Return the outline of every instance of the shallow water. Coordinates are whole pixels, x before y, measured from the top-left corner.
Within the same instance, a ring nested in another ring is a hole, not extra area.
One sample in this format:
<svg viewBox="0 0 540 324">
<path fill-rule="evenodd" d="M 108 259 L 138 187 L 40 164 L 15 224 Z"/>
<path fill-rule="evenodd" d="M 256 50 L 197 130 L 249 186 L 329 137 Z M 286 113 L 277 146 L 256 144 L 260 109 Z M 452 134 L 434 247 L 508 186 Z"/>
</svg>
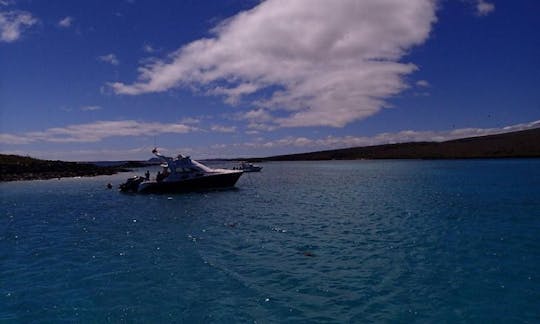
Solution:
<svg viewBox="0 0 540 324">
<path fill-rule="evenodd" d="M 129 174 L 88 178 L 0 183 L 0 322 L 119 322 L 339 322 L 536 322 L 540 320 L 540 159 L 516 160 L 394 161 L 344 161 L 264 163 L 262 173 L 244 174 L 234 190 L 169 195 L 128 195 L 105 189 L 107 183 L 120 184 Z"/>
</svg>

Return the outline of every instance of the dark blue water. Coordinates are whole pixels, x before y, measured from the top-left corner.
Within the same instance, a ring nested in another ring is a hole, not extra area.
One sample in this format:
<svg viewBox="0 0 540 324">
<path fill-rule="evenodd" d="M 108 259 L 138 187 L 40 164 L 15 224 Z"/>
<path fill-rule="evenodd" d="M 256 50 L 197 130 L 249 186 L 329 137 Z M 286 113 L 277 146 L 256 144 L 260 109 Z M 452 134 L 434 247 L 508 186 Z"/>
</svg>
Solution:
<svg viewBox="0 0 540 324">
<path fill-rule="evenodd" d="M 243 175 L 235 190 L 175 195 L 127 195 L 104 189 L 107 182 L 117 185 L 130 174 L 105 177 L 5 183 L 0 184 L 0 322 L 227 322 L 431 322 L 540 322 L 540 159 L 517 160 L 425 161 L 349 161 L 265 163 L 263 172 Z"/>
</svg>

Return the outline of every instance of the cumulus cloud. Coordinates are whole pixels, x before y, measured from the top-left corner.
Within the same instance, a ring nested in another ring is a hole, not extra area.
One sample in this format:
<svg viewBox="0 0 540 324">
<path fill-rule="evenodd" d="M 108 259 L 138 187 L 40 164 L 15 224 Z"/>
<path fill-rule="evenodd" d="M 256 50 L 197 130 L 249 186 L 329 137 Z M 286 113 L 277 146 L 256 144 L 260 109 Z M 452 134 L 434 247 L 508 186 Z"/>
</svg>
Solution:
<svg viewBox="0 0 540 324">
<path fill-rule="evenodd" d="M 115 54 L 111 53 L 112 54 L 109 54 L 101 56 L 98 57 L 98 60 L 103 62 L 108 63 L 115 66 L 119 64 L 120 63 Z"/>
<path fill-rule="evenodd" d="M 272 120 L 276 127 L 322 125 L 339 127 L 356 120 L 373 115 L 385 107 L 385 100 L 408 87 L 402 77 L 418 69 L 414 64 L 400 62 L 401 58 L 414 46 L 425 42 L 436 19 L 436 5 L 434 0 L 341 0 L 337 1 L 317 0 L 266 0 L 250 10 L 242 12 L 220 24 L 212 30 L 212 37 L 197 40 L 180 48 L 166 57 L 140 66 L 138 80 L 133 83 L 114 82 L 109 84 L 117 94 L 134 95 L 152 92 L 160 92 L 177 87 L 195 87 L 208 94 L 224 96 L 226 102 L 233 104 L 247 97 L 257 107 L 272 111 L 281 110 L 280 117 Z"/>
<path fill-rule="evenodd" d="M 17 10 L 13 11 L 0 11 L 0 42 L 13 42 L 19 39 L 24 31 L 38 23 L 38 19 L 34 17 L 31 13 L 24 11 L 20 11 Z"/>
<path fill-rule="evenodd" d="M 234 126 L 226 126 L 218 125 L 215 125 L 211 126 L 211 131 L 225 133 L 232 133 L 236 132 L 236 127 Z"/>
<path fill-rule="evenodd" d="M 120 121 L 100 121 L 92 123 L 72 125 L 64 127 L 50 128 L 44 131 L 30 132 L 19 134 L 0 134 L 0 143 L 5 144 L 27 144 L 35 142 L 51 142 L 55 143 L 86 142 L 97 142 L 109 137 L 128 136 L 150 136 L 167 133 L 171 133 L 182 134 L 198 130 L 198 128 L 183 124 L 177 123 L 140 122 L 132 120 L 124 120 Z"/>
<path fill-rule="evenodd" d="M 69 28 L 72 24 L 74 19 L 71 17 L 68 16 L 62 19 L 58 22 L 58 26 L 64 28 Z"/>
<path fill-rule="evenodd" d="M 476 2 L 476 6 L 477 14 L 480 16 L 485 16 L 489 14 L 495 10 L 495 5 L 484 0 L 477 0 Z"/>
<path fill-rule="evenodd" d="M 273 117 L 271 115 L 267 110 L 261 108 L 259 109 L 255 109 L 244 113 L 238 114 L 238 120 L 247 120 L 248 122 L 247 127 L 254 131 L 270 131 L 275 129 L 276 127 L 270 123 L 273 121 Z"/>
<path fill-rule="evenodd" d="M 254 109 L 256 110 L 251 110 L 247 112 L 242 116 L 239 118 L 244 119 L 246 119 L 255 122 L 267 122 L 271 120 L 272 120 L 272 116 L 264 109 Z"/>
</svg>

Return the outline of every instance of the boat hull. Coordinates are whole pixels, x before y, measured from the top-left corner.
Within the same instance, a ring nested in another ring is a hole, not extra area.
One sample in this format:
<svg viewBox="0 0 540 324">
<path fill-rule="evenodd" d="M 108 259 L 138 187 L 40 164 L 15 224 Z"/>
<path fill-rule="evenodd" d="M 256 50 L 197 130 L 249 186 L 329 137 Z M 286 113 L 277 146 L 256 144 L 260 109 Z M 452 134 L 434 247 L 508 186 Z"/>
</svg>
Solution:
<svg viewBox="0 0 540 324">
<path fill-rule="evenodd" d="M 243 172 L 260 172 L 262 169 L 262 167 L 258 166 L 252 166 L 252 167 L 241 169 Z"/>
<path fill-rule="evenodd" d="M 242 172 L 230 172 L 232 173 L 227 173 L 208 175 L 176 181 L 150 182 L 145 182 L 140 184 L 137 192 L 142 193 L 171 193 L 195 191 L 199 191 L 212 189 L 229 188 L 234 186 L 242 174 Z"/>
</svg>

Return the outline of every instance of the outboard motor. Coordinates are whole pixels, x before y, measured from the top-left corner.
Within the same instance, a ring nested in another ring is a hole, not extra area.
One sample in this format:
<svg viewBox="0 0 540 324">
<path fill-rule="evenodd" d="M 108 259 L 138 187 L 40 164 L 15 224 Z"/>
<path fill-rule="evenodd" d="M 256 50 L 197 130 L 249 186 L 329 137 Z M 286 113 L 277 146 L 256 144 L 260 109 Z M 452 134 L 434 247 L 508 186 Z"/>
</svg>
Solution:
<svg viewBox="0 0 540 324">
<path fill-rule="evenodd" d="M 120 191 L 125 192 L 137 192 L 138 190 L 139 184 L 143 182 L 145 178 L 139 176 L 135 176 L 131 178 L 130 178 L 124 183 L 120 185 Z"/>
</svg>

